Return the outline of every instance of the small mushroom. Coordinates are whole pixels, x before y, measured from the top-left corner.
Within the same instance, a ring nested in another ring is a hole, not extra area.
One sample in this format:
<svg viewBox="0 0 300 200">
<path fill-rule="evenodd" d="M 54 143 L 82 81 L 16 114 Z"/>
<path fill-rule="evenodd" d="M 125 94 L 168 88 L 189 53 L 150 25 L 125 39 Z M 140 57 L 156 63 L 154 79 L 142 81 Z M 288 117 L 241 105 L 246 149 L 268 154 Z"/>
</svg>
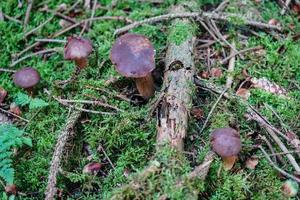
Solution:
<svg viewBox="0 0 300 200">
<path fill-rule="evenodd" d="M 241 149 L 241 142 L 239 133 L 234 129 L 227 127 L 229 128 L 222 128 L 214 130 L 211 135 L 211 143 L 213 151 L 217 153 L 218 155 L 222 157 L 223 161 L 224 169 L 226 170 L 230 170 L 233 166 L 237 158 L 237 156 Z"/>
<path fill-rule="evenodd" d="M 77 67 L 78 67 L 81 69 L 87 67 L 88 63 L 88 56 L 91 54 L 92 50 L 92 44 L 90 40 L 84 38 L 78 37 L 68 37 L 67 42 L 64 49 L 64 58 L 67 60 L 74 60 Z"/>
<path fill-rule="evenodd" d="M 13 82 L 18 86 L 26 90 L 31 94 L 32 94 L 33 90 L 34 87 L 38 84 L 40 80 L 40 76 L 39 72 L 35 69 L 31 67 L 26 67 L 14 73 L 13 78 Z"/>
<path fill-rule="evenodd" d="M 151 73 L 155 68 L 155 51 L 152 44 L 148 38 L 142 35 L 128 33 L 118 38 L 111 49 L 110 58 L 112 62 L 115 66 L 117 71 L 125 77 L 134 78 L 136 86 L 140 94 L 146 99 L 150 98 L 154 93 L 154 83 L 153 78 Z"/>
</svg>

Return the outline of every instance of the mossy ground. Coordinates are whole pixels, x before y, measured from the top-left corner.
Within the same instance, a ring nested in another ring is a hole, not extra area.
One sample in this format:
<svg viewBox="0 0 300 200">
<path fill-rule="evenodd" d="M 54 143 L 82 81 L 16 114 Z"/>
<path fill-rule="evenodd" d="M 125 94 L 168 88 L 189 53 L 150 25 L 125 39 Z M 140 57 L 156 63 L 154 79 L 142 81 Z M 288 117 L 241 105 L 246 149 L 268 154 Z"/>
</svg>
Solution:
<svg viewBox="0 0 300 200">
<path fill-rule="evenodd" d="M 149 120 L 148 113 L 150 104 L 135 106 L 125 101 L 117 99 L 112 95 L 126 90 L 126 85 L 131 82 L 121 78 L 121 87 L 106 86 L 105 82 L 115 76 L 119 76 L 109 60 L 109 51 L 115 39 L 113 33 L 115 29 L 124 26 L 125 22 L 115 21 L 95 21 L 90 31 L 84 35 L 92 40 L 99 57 L 97 62 L 83 72 L 77 82 L 63 90 L 56 88 L 54 81 L 67 79 L 74 70 L 74 63 L 63 60 L 62 54 L 55 54 L 46 59 L 38 56 L 28 59 L 12 68 L 19 69 L 25 66 L 32 66 L 40 71 L 42 79 L 36 97 L 48 102 L 48 106 L 40 110 L 30 109 L 26 106 L 21 107 L 23 117 L 30 120 L 25 129 L 27 135 L 33 139 L 33 147 L 19 150 L 15 157 L 16 183 L 18 190 L 28 195 L 18 197 L 18 199 L 42 199 L 47 180 L 49 165 L 58 134 L 70 111 L 45 94 L 42 88 L 46 88 L 54 94 L 70 99 L 86 99 L 92 96 L 117 106 L 126 112 L 111 116 L 91 114 L 84 114 L 77 126 L 77 133 L 73 143 L 69 148 L 68 158 L 63 160 L 63 166 L 58 181 L 58 187 L 68 199 L 108 199 L 116 188 L 130 180 L 124 176 L 124 171 L 137 172 L 144 168 L 155 152 L 155 118 Z M 288 129 L 299 133 L 300 72 L 299 68 L 300 50 L 299 42 L 287 38 L 277 39 L 266 33 L 258 31 L 259 37 L 250 36 L 246 44 L 239 43 L 238 33 L 248 32 L 247 26 L 241 29 L 230 25 L 228 31 L 237 43 L 237 46 L 243 48 L 262 45 L 267 53 L 261 57 L 252 53 L 246 54 L 246 60 L 237 60 L 234 73 L 235 77 L 234 88 L 238 83 L 242 70 L 246 68 L 252 77 L 265 77 L 288 89 L 289 100 L 257 90 L 249 98 L 250 104 L 258 108 L 273 123 L 279 128 L 278 118 L 263 104 L 269 104 L 278 114 Z M 254 152 L 245 147 L 233 172 L 218 172 L 221 164 L 220 159 L 214 162 L 205 182 L 199 185 L 200 199 L 283 199 L 280 189 L 282 180 L 265 159 L 261 159 L 255 170 L 245 169 L 245 159 Z M 240 129 L 243 144 L 250 145 L 254 143 L 247 133 L 252 132 L 264 132 L 253 123 L 246 121 L 244 117 L 245 107 L 238 102 L 222 100 L 218 105 L 206 129 L 199 135 L 203 122 L 195 119 L 191 119 L 188 137 L 186 141 L 186 150 L 194 153 L 187 156 L 191 165 L 185 164 L 178 169 L 182 174 L 186 173 L 194 166 L 200 163 L 209 149 L 209 135 L 212 129 L 234 124 Z M 61 29 L 58 23 L 60 19 L 56 18 L 25 41 L 22 25 L 12 22 L 0 22 L 0 66 L 6 68 L 11 62 L 11 56 L 23 50 L 26 44 L 32 44 L 36 38 L 44 38 Z M 97 9 L 95 16 L 127 16 L 134 20 L 139 20 L 166 13 L 171 5 L 178 1 L 170 0 L 155 6 L 149 3 L 138 3 L 133 0 L 120 1 L 112 10 Z M 145 25 L 131 31 L 149 36 L 154 45 L 157 56 L 157 63 L 162 63 L 167 40 L 181 40 L 185 30 L 173 31 L 170 38 L 168 28 L 169 22 Z M 157 181 L 160 177 L 150 177 L 148 184 L 154 189 L 149 191 L 148 198 L 157 198 L 164 194 L 175 199 L 182 199 L 181 194 L 172 186 L 179 171 L 164 171 L 164 186 L 159 193 L 150 193 L 161 186 Z M 294 31 L 286 30 L 291 33 L 299 31 L 300 24 L 293 15 L 280 16 L 280 9 L 275 2 L 262 1 L 262 3 L 254 5 L 260 12 L 265 20 L 276 17 L 286 28 L 291 22 L 296 26 Z M 104 163 L 101 173 L 97 176 L 89 176 L 82 173 L 83 166 L 89 162 L 83 152 L 83 143 L 89 144 L 93 155 L 93 160 Z M 194 95 L 194 106 L 202 108 L 206 117 L 218 97 L 204 91 L 197 91 Z M 5 14 L 23 19 L 26 11 L 26 4 L 21 8 L 17 8 L 17 1 L 8 0 L 0 2 L 0 8 Z M 0 85 L 8 91 L 9 96 L 6 102 L 13 102 L 17 92 L 24 92 L 12 83 L 11 74 L 0 72 Z M 25 32 L 34 28 L 52 16 L 34 9 L 31 14 L 30 21 Z M 63 3 L 70 5 L 74 2 L 70 0 L 60 0 L 56 1 L 47 1 L 47 5 L 51 10 Z M 221 1 L 198 0 L 199 6 L 208 9 Z M 116 168 L 112 169 L 103 153 L 96 151 L 100 143 Z M 68 36 L 79 33 L 81 29 L 77 28 L 56 39 L 64 39 Z M 226 77 L 225 72 L 222 77 L 213 81 L 219 85 L 224 84 Z M 110 93 L 100 92 L 87 86 L 106 88 Z M 205 31 L 198 27 L 194 32 L 200 37 Z M 52 43 L 42 47 L 47 48 L 58 47 L 60 44 Z M 91 14 L 87 11 L 77 18 L 87 18 Z M 100 1 L 103 6 L 110 6 L 110 0 Z M 202 70 L 206 67 L 198 62 L 197 69 Z M 16 125 L 22 129 L 26 125 L 20 122 Z M 35 5 L 44 4 L 43 1 L 36 1 Z M 227 11 L 236 12 L 230 6 Z M 101 110 L 100 106 L 91 108 Z M 186 29 L 178 24 L 179 29 Z M 281 47 L 285 51 L 278 51 Z M 258 150 L 255 154 L 261 155 Z"/>
</svg>

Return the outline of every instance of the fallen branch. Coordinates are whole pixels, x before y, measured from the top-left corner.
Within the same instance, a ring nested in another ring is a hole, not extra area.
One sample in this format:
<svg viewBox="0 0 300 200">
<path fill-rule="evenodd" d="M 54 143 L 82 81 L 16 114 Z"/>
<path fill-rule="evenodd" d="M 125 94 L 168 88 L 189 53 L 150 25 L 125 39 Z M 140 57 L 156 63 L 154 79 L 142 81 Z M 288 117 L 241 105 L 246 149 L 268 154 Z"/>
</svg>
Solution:
<svg viewBox="0 0 300 200">
<path fill-rule="evenodd" d="M 17 118 L 27 123 L 30 121 L 17 115 L 9 111 L 5 110 L 1 108 L 0 107 L 0 112 L 2 112 L 9 115 L 13 115 L 12 116 Z"/>
<path fill-rule="evenodd" d="M 210 167 L 215 157 L 215 153 L 211 151 L 205 156 L 204 161 L 203 160 L 202 164 L 196 167 L 195 168 L 188 176 L 189 181 L 190 180 L 194 180 L 192 179 L 198 178 L 202 180 L 206 180 L 205 179 L 208 173 Z"/>
<path fill-rule="evenodd" d="M 140 21 L 135 22 L 131 24 L 116 30 L 113 35 L 118 35 L 125 32 L 142 25 L 145 24 L 149 24 L 167 20 L 171 20 L 177 18 L 193 18 L 198 19 L 203 21 L 203 18 L 205 18 L 223 21 L 227 21 L 231 18 L 237 18 L 241 20 L 247 25 L 262 29 L 266 29 L 273 30 L 281 31 L 283 29 L 279 26 L 271 25 L 265 23 L 247 19 L 244 17 L 240 15 L 231 13 L 223 13 L 197 12 L 187 12 L 183 13 L 177 13 L 167 14 L 159 16 L 153 17 Z"/>
<path fill-rule="evenodd" d="M 56 184 L 57 182 L 57 176 L 59 169 L 61 161 L 65 148 L 67 142 L 75 135 L 74 128 L 76 123 L 80 116 L 82 112 L 80 111 L 76 110 L 72 112 L 70 116 L 67 120 L 65 126 L 61 132 L 57 140 L 57 143 L 52 157 L 51 164 L 49 172 L 48 181 L 45 193 L 45 200 L 53 200 L 55 195 L 57 192 Z"/>
</svg>

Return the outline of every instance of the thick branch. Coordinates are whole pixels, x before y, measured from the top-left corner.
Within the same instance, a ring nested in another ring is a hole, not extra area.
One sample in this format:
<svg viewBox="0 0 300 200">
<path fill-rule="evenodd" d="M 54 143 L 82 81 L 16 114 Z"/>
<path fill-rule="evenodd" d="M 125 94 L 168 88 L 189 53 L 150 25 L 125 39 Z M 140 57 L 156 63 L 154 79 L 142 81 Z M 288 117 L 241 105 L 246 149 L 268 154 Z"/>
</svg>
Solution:
<svg viewBox="0 0 300 200">
<path fill-rule="evenodd" d="M 188 106 L 192 103 L 191 92 L 192 94 L 192 85 L 195 68 L 192 55 L 194 44 L 194 38 L 190 37 L 183 41 L 178 45 L 171 43 L 168 46 L 165 63 L 166 63 L 164 82 L 165 93 L 160 106 L 159 111 L 157 129 L 157 141 L 158 145 L 166 143 L 170 144 L 173 147 L 180 151 L 183 150 L 183 140 L 186 135 L 188 123 L 189 110 Z M 176 7 L 174 13 L 179 13 L 183 12 L 183 7 Z M 188 19 L 182 19 L 180 23 L 190 23 Z"/>
</svg>

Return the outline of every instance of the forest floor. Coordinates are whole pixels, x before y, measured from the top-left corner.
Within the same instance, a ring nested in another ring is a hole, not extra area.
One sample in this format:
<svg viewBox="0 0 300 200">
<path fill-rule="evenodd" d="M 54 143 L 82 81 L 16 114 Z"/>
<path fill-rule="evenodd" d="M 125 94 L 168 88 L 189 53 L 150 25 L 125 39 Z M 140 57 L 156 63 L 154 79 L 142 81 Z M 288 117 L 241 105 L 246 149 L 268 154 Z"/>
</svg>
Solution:
<svg viewBox="0 0 300 200">
<path fill-rule="evenodd" d="M 214 38 L 197 20 L 193 21 L 193 30 L 191 34 L 186 27 L 180 24 L 171 27 L 170 19 L 153 24 L 144 24 L 129 31 L 147 36 L 153 44 L 156 51 L 156 69 L 153 74 L 157 87 L 156 96 L 145 102 L 138 94 L 132 81 L 119 75 L 110 61 L 110 50 L 116 38 L 114 34 L 115 30 L 136 21 L 168 13 L 172 6 L 184 1 L 169 0 L 153 3 L 149 1 L 121 0 L 112 5 L 110 0 L 101 0 L 95 7 L 85 8 L 81 1 L 72 8 L 74 0 L 58 0 L 34 1 L 27 25 L 23 23 L 28 5 L 25 1 L 18 5 L 18 1 L 7 0 L 0 3 L 0 10 L 4 17 L 0 22 L 0 87 L 7 91 L 8 95 L 0 105 L 0 114 L 7 116 L 19 130 L 23 130 L 26 137 L 32 139 L 32 145 L 14 149 L 12 166 L 15 171 L 13 182 L 17 188 L 17 199 L 43 199 L 48 179 L 50 165 L 55 145 L 63 127 L 72 110 L 69 105 L 80 107 L 80 103 L 62 104 L 52 96 L 70 100 L 83 100 L 100 101 L 110 105 L 105 107 L 95 104 L 86 104 L 85 108 L 91 111 L 83 112 L 76 125 L 74 138 L 68 142 L 57 177 L 58 199 L 109 199 L 115 194 L 119 192 L 122 185 L 130 182 L 138 172 L 144 169 L 155 155 L 156 131 L 156 117 L 149 114 L 156 100 L 160 95 L 165 54 L 168 41 L 176 42 L 195 34 L 196 44 L 194 52 L 197 79 L 204 85 L 195 87 L 192 95 L 193 101 L 184 151 L 186 162 L 178 167 L 176 174 L 171 171 L 163 173 L 164 180 L 162 185 L 156 183 L 158 177 L 149 177 L 148 189 L 141 190 L 139 196 L 130 193 L 130 198 L 143 199 L 185 199 L 185 192 L 176 189 L 177 174 L 188 174 L 195 166 L 200 165 L 210 148 L 210 133 L 215 129 L 229 126 L 239 130 L 243 146 L 237 162 L 231 171 L 222 170 L 222 161 L 219 157 L 213 161 L 205 180 L 193 186 L 199 192 L 198 199 L 285 199 L 281 188 L 286 178 L 275 170 L 258 146 L 262 145 L 270 156 L 270 145 L 276 153 L 283 152 L 268 134 L 262 125 L 244 116 L 249 105 L 268 120 L 272 127 L 285 135 L 288 141 L 280 137 L 290 151 L 295 150 L 294 146 L 290 144 L 300 131 L 300 44 L 297 35 L 300 30 L 300 24 L 296 8 L 287 10 L 285 14 L 281 14 L 282 7 L 274 1 L 232 1 L 223 8 L 222 12 L 239 14 L 256 21 L 278 23 L 284 29 L 280 32 L 273 30 L 263 30 L 245 25 L 240 19 L 234 18 L 216 23 L 222 37 Z M 67 37 L 80 34 L 82 27 L 78 26 L 61 34 L 56 34 L 68 24 L 54 10 L 67 16 L 76 21 L 90 18 L 93 12 L 95 17 L 102 16 L 121 16 L 126 18 L 95 20 L 82 35 L 92 41 L 94 49 L 87 68 L 82 71 L 76 81 L 62 89 L 57 86 L 57 81 L 69 79 L 75 68 L 73 62 L 64 60 L 63 49 Z M 11 72 L 6 72 L 2 69 L 17 70 L 29 66 L 37 69 L 41 76 L 41 81 L 32 97 L 13 83 Z M 278 85 L 287 91 L 284 96 L 265 87 L 254 87 L 249 79 L 254 78 Z M 222 1 L 214 0 L 197 0 L 198 4 L 194 11 L 214 11 Z M 290 174 L 297 175 L 286 156 L 282 154 L 282 160 L 276 164 Z M 92 162 L 98 162 L 102 165 L 100 171 L 95 174 L 83 173 L 83 167 Z M 222 98 L 220 93 L 212 92 L 218 88 L 222 91 L 229 76 L 233 78 L 232 86 L 225 92 L 235 98 Z M 247 49 L 242 55 L 224 60 L 232 50 L 225 41 L 235 46 L 238 52 Z M 35 55 L 16 63 L 15 61 L 32 53 L 54 48 L 52 52 Z M 228 72 L 228 61 L 232 62 L 234 67 L 232 72 Z M 30 34 L 26 34 L 45 22 L 44 26 Z M 4 200 L 7 196 L 4 187 L 0 186 Z M 25 48 L 40 41 L 32 48 L 21 53 Z M 3 110 L 15 113 L 19 118 L 3 112 Z M 291 154 L 299 161 L 299 152 Z M 0 137 L 6 133 L 0 127 Z M 48 42 L 40 42 L 50 38 L 55 40 Z M 12 103 L 16 104 L 14 109 L 10 109 Z M 2 185 L 5 186 L 5 180 L 1 179 Z M 243 104 L 235 94 L 243 99 Z"/>
</svg>

